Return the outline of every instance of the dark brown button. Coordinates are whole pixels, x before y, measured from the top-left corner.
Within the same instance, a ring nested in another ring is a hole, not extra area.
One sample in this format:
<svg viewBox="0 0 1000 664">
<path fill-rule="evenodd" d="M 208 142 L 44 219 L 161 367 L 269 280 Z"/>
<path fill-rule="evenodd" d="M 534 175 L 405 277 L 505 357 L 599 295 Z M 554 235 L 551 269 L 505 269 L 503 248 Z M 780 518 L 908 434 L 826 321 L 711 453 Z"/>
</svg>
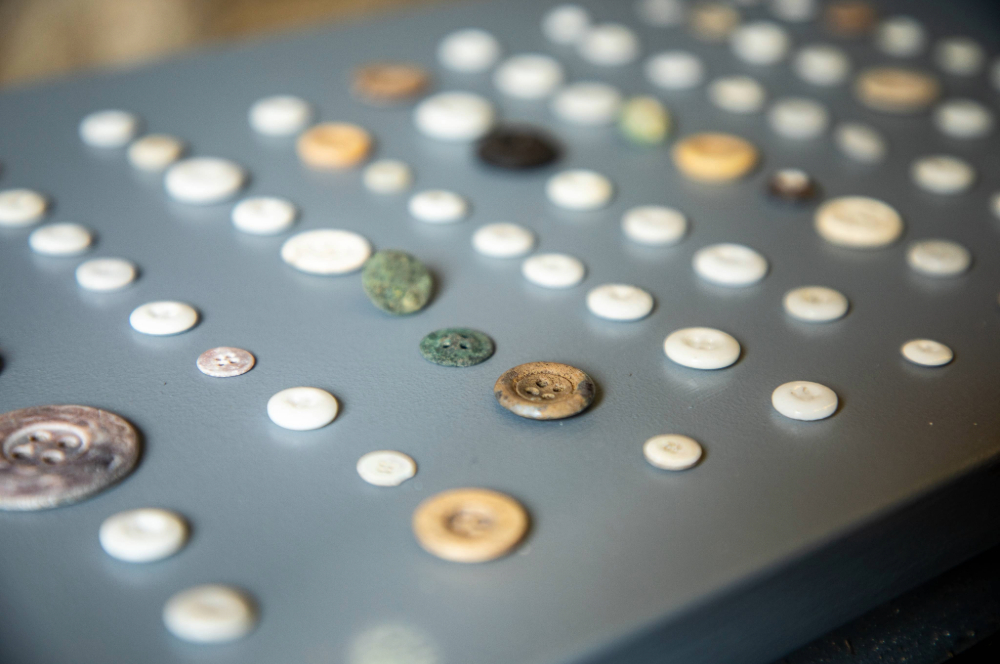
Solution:
<svg viewBox="0 0 1000 664">
<path fill-rule="evenodd" d="M 423 93 L 429 85 L 430 77 L 426 70 L 416 64 L 400 62 L 377 62 L 364 65 L 355 71 L 353 88 L 356 95 L 366 101 L 380 105 L 393 104 L 409 100 Z"/>
<path fill-rule="evenodd" d="M 802 170 L 789 168 L 776 171 L 770 178 L 768 184 L 768 192 L 774 198 L 781 201 L 792 203 L 804 203 L 816 198 L 818 191 L 818 187 L 813 179 L 809 174 Z"/>
<path fill-rule="evenodd" d="M 825 14 L 825 23 L 830 32 L 838 36 L 851 37 L 862 35 L 871 31 L 877 23 L 877 13 L 872 5 L 862 0 L 842 0 L 828 5 Z"/>
<path fill-rule="evenodd" d="M 559 157 L 560 149 L 555 141 L 540 131 L 527 127 L 501 127 L 492 131 L 481 139 L 478 145 L 478 156 L 483 162 L 492 166 L 509 169 L 526 169 L 539 167 L 552 163 Z"/>
<path fill-rule="evenodd" d="M 572 366 L 551 362 L 534 362 L 517 366 L 509 370 L 498 379 L 494 387 L 496 399 L 504 408 L 522 417 L 539 420 L 549 420 L 566 418 L 580 413 L 592 403 L 595 392 L 594 382 L 585 372 Z"/>
</svg>

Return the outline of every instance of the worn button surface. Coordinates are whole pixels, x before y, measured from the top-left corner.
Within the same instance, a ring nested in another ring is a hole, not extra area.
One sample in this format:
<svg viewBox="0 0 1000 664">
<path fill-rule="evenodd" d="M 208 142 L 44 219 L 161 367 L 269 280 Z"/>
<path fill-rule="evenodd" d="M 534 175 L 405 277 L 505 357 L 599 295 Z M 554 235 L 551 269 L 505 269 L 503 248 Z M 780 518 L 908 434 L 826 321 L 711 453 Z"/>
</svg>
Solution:
<svg viewBox="0 0 1000 664">
<path fill-rule="evenodd" d="M 400 452 L 389 450 L 381 450 L 367 453 L 360 458 L 355 466 L 360 477 L 365 481 L 375 486 L 387 487 L 396 486 L 415 476 L 417 468 L 413 459 L 407 455 Z"/>
<path fill-rule="evenodd" d="M 691 438 L 687 436 L 675 434 L 666 434 L 652 437 L 646 441 L 643 447 L 644 456 L 651 465 L 664 470 L 683 470 L 695 466 L 701 458 L 703 453 L 701 445 Z"/>
<path fill-rule="evenodd" d="M 882 21 L 878 28 L 875 42 L 877 47 L 885 54 L 897 57 L 912 57 L 920 53 L 925 48 L 927 40 L 926 31 L 920 22 L 910 16 L 893 16 Z"/>
<path fill-rule="evenodd" d="M 173 635 L 183 640 L 196 643 L 219 643 L 231 641 L 247 635 L 255 626 L 257 619 L 255 606 L 246 594 L 229 586 L 211 584 L 193 587 L 173 595 L 164 606 L 163 619 L 166 627 Z"/>
<path fill-rule="evenodd" d="M 391 104 L 406 101 L 418 96 L 426 90 L 430 82 L 430 76 L 424 68 L 414 63 L 400 62 L 372 62 L 361 67 L 354 71 L 353 91 L 360 98 L 373 104 Z"/>
<path fill-rule="evenodd" d="M 403 161 L 391 159 L 384 159 L 373 162 L 366 167 L 363 173 L 363 181 L 366 188 L 373 193 L 384 194 L 394 194 L 406 191 L 412 186 L 414 177 L 413 172 L 409 165 Z"/>
<path fill-rule="evenodd" d="M 119 560 L 138 563 L 158 561 L 175 554 L 186 545 L 188 534 L 188 525 L 179 514 L 168 510 L 155 508 L 142 508 L 116 513 L 103 521 L 99 530 L 99 542 L 106 553 Z"/>
<path fill-rule="evenodd" d="M 419 347 L 420 353 L 424 359 L 435 364 L 448 367 L 466 367 L 476 365 L 490 358 L 494 352 L 494 343 L 486 334 L 469 328 L 448 328 L 429 333 L 421 341 Z"/>
<path fill-rule="evenodd" d="M 115 414 L 94 408 L 76 405 L 54 405 L 25 408 L 0 415 L 0 510 L 40 510 L 80 501 L 109 487 L 130 473 L 138 461 L 140 450 L 138 435 L 130 424 Z"/>
<path fill-rule="evenodd" d="M 501 557 L 513 549 L 525 537 L 529 521 L 528 514 L 518 501 L 504 494 L 486 489 L 462 488 L 439 493 L 423 501 L 413 513 L 412 527 L 418 543 L 428 552 L 445 560 L 468 563 L 489 561 Z"/>
<path fill-rule="evenodd" d="M 433 279 L 427 267 L 415 257 L 404 252 L 391 250 L 384 250 L 376 253 L 367 260 L 362 269 L 362 284 L 364 291 L 373 304 L 384 311 L 400 315 L 413 313 L 423 308 L 429 302 L 433 288 Z"/>
<path fill-rule="evenodd" d="M 495 129 L 481 139 L 477 146 L 477 153 L 480 160 L 489 165 L 508 169 L 524 169 L 540 167 L 552 163 L 559 157 L 561 149 L 556 141 L 540 130 L 525 126 L 510 126 Z"/>
<path fill-rule="evenodd" d="M 912 165 L 910 170 L 912 178 L 917 185 L 928 192 L 945 195 L 953 195 L 963 193 L 969 189 L 974 183 L 976 178 L 976 171 L 970 163 L 960 158 L 946 155 L 934 155 L 917 159 Z"/>
<path fill-rule="evenodd" d="M 705 73 L 705 67 L 701 58 L 687 51 L 671 50 L 655 54 L 648 59 L 644 66 L 644 71 L 647 78 L 653 85 L 669 90 L 684 90 L 694 88 L 702 83 Z"/>
<path fill-rule="evenodd" d="M 522 417 L 539 420 L 549 420 L 566 418 L 580 413 L 592 403 L 595 392 L 595 384 L 585 372 L 572 366 L 551 362 L 533 362 L 514 367 L 503 374 L 494 385 L 494 394 L 501 406 Z"/>
<path fill-rule="evenodd" d="M 230 347 L 218 347 L 207 350 L 198 357 L 196 365 L 201 372 L 209 376 L 222 378 L 239 376 L 251 370 L 255 364 L 255 357 L 249 352 L 240 348 Z"/>
<path fill-rule="evenodd" d="M 692 32 L 696 38 L 706 41 L 715 42 L 725 40 L 740 23 L 741 17 L 738 10 L 722 2 L 700 2 L 693 5 L 688 13 L 688 21 Z"/>
<path fill-rule="evenodd" d="M 309 167 L 320 169 L 344 168 L 356 165 L 366 159 L 371 150 L 372 142 L 370 134 L 362 127 L 347 123 L 322 123 L 314 126 L 300 135 L 296 143 L 296 150 L 301 161 Z"/>
<path fill-rule="evenodd" d="M 939 82 L 931 75 L 913 70 L 891 67 L 877 67 L 861 72 L 855 82 L 855 94 L 864 105 L 874 110 L 891 113 L 913 113 L 926 109 L 938 99 L 941 89 Z"/>
<path fill-rule="evenodd" d="M 753 169 L 758 160 L 758 149 L 747 141 L 737 136 L 719 133 L 703 133 L 687 137 L 676 144 L 672 152 L 673 161 L 682 174 L 691 179 L 704 182 L 727 182 L 743 177 Z"/>
</svg>

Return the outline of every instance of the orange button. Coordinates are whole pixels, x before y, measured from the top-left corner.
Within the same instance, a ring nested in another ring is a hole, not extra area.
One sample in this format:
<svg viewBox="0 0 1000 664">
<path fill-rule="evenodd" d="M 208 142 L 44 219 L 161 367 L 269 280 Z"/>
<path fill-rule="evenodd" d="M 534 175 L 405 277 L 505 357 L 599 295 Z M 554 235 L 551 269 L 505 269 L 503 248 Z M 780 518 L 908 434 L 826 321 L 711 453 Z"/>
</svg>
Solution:
<svg viewBox="0 0 1000 664">
<path fill-rule="evenodd" d="M 297 152 L 303 163 L 310 167 L 322 169 L 343 168 L 357 165 L 366 159 L 370 152 L 372 144 L 371 135 L 363 128 L 352 124 L 342 123 L 322 123 L 314 126 L 302 134 L 297 141 Z"/>
</svg>

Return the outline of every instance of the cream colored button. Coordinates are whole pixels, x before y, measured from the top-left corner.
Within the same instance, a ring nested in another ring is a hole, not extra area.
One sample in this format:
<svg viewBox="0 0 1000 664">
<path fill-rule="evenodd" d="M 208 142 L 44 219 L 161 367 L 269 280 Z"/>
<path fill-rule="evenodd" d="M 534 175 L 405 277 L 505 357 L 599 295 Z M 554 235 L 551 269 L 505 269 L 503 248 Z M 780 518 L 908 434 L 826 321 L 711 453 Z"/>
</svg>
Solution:
<svg viewBox="0 0 1000 664">
<path fill-rule="evenodd" d="M 585 265 L 579 260 L 566 254 L 549 253 L 545 254 L 539 254 L 526 259 L 522 264 L 522 274 L 530 282 L 543 287 L 556 289 L 572 287 L 580 283 L 585 275 Z"/>
<path fill-rule="evenodd" d="M 476 73 L 485 71 L 492 67 L 501 55 L 501 46 L 494 36 L 487 32 L 479 29 L 463 29 L 448 34 L 439 44 L 437 51 L 438 60 L 445 68 L 464 73 Z"/>
<path fill-rule="evenodd" d="M 173 555 L 182 549 L 187 542 L 188 530 L 185 520 L 178 514 L 169 510 L 154 508 L 141 508 L 118 513 L 103 520 L 99 530 L 99 541 L 104 551 L 114 558 L 127 562 L 143 563 L 161 560 Z"/>
<path fill-rule="evenodd" d="M 835 392 L 826 386 L 814 382 L 802 381 L 795 381 L 780 385 L 772 394 L 771 400 L 773 406 L 780 414 L 792 419 L 804 421 L 813 421 L 827 418 L 834 414 L 838 405 L 838 398 Z"/>
<path fill-rule="evenodd" d="M 711 102 L 720 109 L 733 113 L 746 114 L 759 112 L 764 106 L 767 94 L 762 85 L 756 80 L 747 76 L 728 76 L 715 79 L 708 87 L 708 95 Z"/>
<path fill-rule="evenodd" d="M 163 619 L 168 631 L 178 638 L 195 643 L 224 643 L 244 637 L 254 628 L 257 619 L 255 607 L 249 598 L 241 592 L 228 586 L 211 584 L 193 587 L 172 596 L 163 607 Z"/>
<path fill-rule="evenodd" d="M 281 255 L 283 261 L 301 271 L 312 274 L 323 275 L 343 274 L 359 270 L 371 254 L 371 245 L 364 237 L 350 231 L 331 229 L 318 229 L 297 234 L 288 239 L 282 246 Z"/>
<path fill-rule="evenodd" d="M 548 180 L 546 187 L 546 194 L 550 202 L 561 208 L 578 211 L 588 211 L 600 209 L 608 205 L 614 195 L 614 188 L 611 182 L 604 176 L 593 171 L 585 170 L 568 170 L 557 174 Z"/>
<path fill-rule="evenodd" d="M 581 6 L 573 4 L 562 4 L 553 8 L 546 13 L 542 20 L 541 26 L 543 34 L 554 43 L 562 45 L 570 45 L 578 43 L 590 28 L 591 20 L 589 12 Z"/>
<path fill-rule="evenodd" d="M 881 161 L 886 157 L 888 150 L 887 142 L 878 131 L 867 125 L 851 122 L 838 125 L 834 132 L 834 141 L 840 151 L 849 158 L 865 163 L 875 163 Z"/>
<path fill-rule="evenodd" d="M 768 271 L 768 262 L 761 254 L 750 248 L 739 244 L 723 243 L 704 247 L 693 255 L 693 267 L 698 276 L 705 280 L 718 285 L 733 287 L 749 286 L 762 280 Z"/>
<path fill-rule="evenodd" d="M 399 160 L 384 159 L 373 162 L 364 169 L 363 176 L 363 181 L 366 188 L 373 193 L 384 194 L 393 194 L 405 192 L 411 188 L 413 181 L 413 172 L 409 165 Z"/>
<path fill-rule="evenodd" d="M 901 352 L 905 359 L 917 365 L 932 367 L 942 366 L 951 362 L 954 356 L 953 352 L 948 346 L 929 339 L 914 339 L 902 345 Z"/>
<path fill-rule="evenodd" d="M 823 239 L 833 244 L 853 248 L 880 248 L 895 242 L 903 233 L 904 226 L 902 218 L 894 208 L 883 202 L 872 198 L 857 196 L 849 196 L 831 199 L 822 205 L 815 214 L 814 222 L 816 230 Z"/>
<path fill-rule="evenodd" d="M 49 224 L 38 228 L 31 233 L 28 239 L 30 248 L 35 252 L 43 255 L 61 257 L 78 255 L 90 250 L 93 240 L 92 232 L 80 224 L 66 222 Z"/>
<path fill-rule="evenodd" d="M 23 189 L 9 189 L 0 191 L 0 227 L 17 228 L 31 225 L 39 221 L 45 215 L 47 208 L 47 202 L 44 196 L 33 190 Z"/>
<path fill-rule="evenodd" d="M 612 23 L 606 23 L 597 25 L 588 30 L 578 44 L 578 51 L 581 57 L 592 64 L 603 66 L 619 66 L 632 62 L 638 57 L 640 48 L 638 38 L 632 30 L 622 24 Z"/>
<path fill-rule="evenodd" d="M 920 22 L 910 16 L 893 16 L 882 21 L 878 28 L 876 35 L 876 45 L 882 52 L 895 57 L 913 57 L 923 51 L 926 45 L 926 32 Z"/>
<path fill-rule="evenodd" d="M 283 428 L 296 431 L 302 431 L 319 429 L 333 422 L 338 413 L 339 407 L 336 398 L 327 391 L 313 387 L 295 387 L 285 389 L 273 395 L 267 402 L 267 414 L 273 423 Z"/>
<path fill-rule="evenodd" d="M 510 223 L 493 223 L 481 227 L 472 235 L 472 243 L 475 250 L 482 255 L 498 258 L 511 258 L 523 256 L 531 251 L 535 242 L 534 234 L 529 230 L 521 226 Z"/>
<path fill-rule="evenodd" d="M 911 176 L 916 184 L 923 189 L 932 193 L 947 195 L 953 195 L 965 192 L 972 186 L 976 178 L 975 170 L 969 163 L 956 157 L 941 155 L 920 158 L 911 165 Z"/>
<path fill-rule="evenodd" d="M 605 126 L 614 123 L 619 117 L 623 103 L 623 97 L 617 89 L 607 84 L 596 82 L 581 82 L 566 86 L 553 98 L 550 107 L 554 115 L 561 120 L 568 123 L 583 126 Z"/>
<path fill-rule="evenodd" d="M 118 148 L 123 147 L 131 141 L 139 130 L 140 123 L 138 118 L 135 114 L 121 110 L 104 110 L 89 114 L 82 120 L 79 126 L 79 134 L 84 143 L 92 147 L 101 148 Z"/>
<path fill-rule="evenodd" d="M 791 39 L 786 30 L 774 22 L 761 20 L 746 23 L 736 28 L 729 36 L 730 46 L 734 54 L 743 61 L 756 65 L 772 65 L 778 63 L 786 57 L 791 45 Z"/>
<path fill-rule="evenodd" d="M 137 273 L 136 266 L 127 260 L 116 258 L 103 258 L 101 259 L 93 259 L 80 264 L 75 271 L 75 277 L 78 284 L 86 290 L 102 292 L 118 290 L 130 284 L 135 280 Z"/>
<path fill-rule="evenodd" d="M 285 199 L 276 197 L 256 197 L 244 199 L 233 208 L 231 215 L 232 223 L 238 230 L 255 235 L 271 235 L 283 232 L 291 227 L 294 223 L 298 214 L 298 210 L 293 203 Z"/>
<path fill-rule="evenodd" d="M 964 37 L 953 37 L 940 40 L 935 46 L 933 54 L 934 60 L 938 67 L 947 73 L 958 76 L 972 76 L 978 74 L 984 65 L 985 55 L 983 48 L 974 40 Z"/>
<path fill-rule="evenodd" d="M 244 169 L 236 163 L 226 159 L 207 157 L 197 157 L 179 161 L 169 168 L 165 177 L 165 187 L 169 195 L 178 201 L 191 204 L 209 204 L 218 203 L 231 198 L 244 186 L 246 175 Z"/>
<path fill-rule="evenodd" d="M 151 172 L 157 172 L 162 171 L 179 159 L 184 154 L 185 147 L 182 141 L 175 137 L 161 134 L 150 134 L 135 140 L 129 147 L 127 153 L 128 160 L 133 167 L 139 170 Z"/>
<path fill-rule="evenodd" d="M 734 337 L 720 330 L 703 327 L 694 327 L 676 330 L 666 337 L 664 344 L 664 352 L 669 359 L 682 366 L 701 370 L 715 370 L 729 367 L 737 361 L 741 352 L 740 344 Z"/>
<path fill-rule="evenodd" d="M 758 163 L 758 151 L 751 143 L 737 136 L 719 133 L 704 133 L 690 136 L 676 143 L 672 152 L 673 161 L 682 174 L 689 178 L 697 181 L 718 183 L 731 181 L 747 175 Z"/>
<path fill-rule="evenodd" d="M 839 37 L 857 37 L 871 31 L 875 26 L 877 16 L 875 8 L 866 0 L 838 0 L 827 4 L 824 19 L 828 30 Z"/>
<path fill-rule="evenodd" d="M 907 251 L 906 259 L 909 266 L 916 272 L 933 277 L 952 277 L 961 275 L 969 269 L 972 260 L 970 252 L 963 246 L 955 242 L 947 240 L 925 240 L 912 243 Z"/>
<path fill-rule="evenodd" d="M 829 45 L 810 45 L 798 50 L 793 62 L 793 69 L 802 80 L 817 86 L 833 86 L 844 82 L 850 73 L 851 65 L 849 58 L 843 50 Z"/>
<path fill-rule="evenodd" d="M 696 465 L 701 458 L 703 453 L 701 445 L 688 436 L 673 434 L 655 436 L 647 440 L 643 446 L 643 452 L 646 459 L 650 464 L 660 469 L 677 471 L 688 469 Z"/>
<path fill-rule="evenodd" d="M 786 138 L 798 140 L 814 139 L 825 133 L 829 123 L 829 115 L 824 106 L 813 100 L 802 98 L 785 98 L 776 101 L 768 112 L 768 120 L 771 127 L 776 133 Z"/>
<path fill-rule="evenodd" d="M 356 467 L 359 476 L 365 481 L 375 486 L 388 487 L 397 486 L 415 476 L 417 468 L 413 458 L 400 452 L 384 450 L 371 452 L 362 456 L 358 461 Z"/>
<path fill-rule="evenodd" d="M 849 303 L 846 297 L 841 293 L 833 289 L 819 286 L 805 286 L 788 291 L 783 298 L 783 305 L 787 314 L 799 320 L 807 322 L 830 322 L 842 318 L 848 311 Z"/>
<path fill-rule="evenodd" d="M 193 307 L 185 303 L 174 301 L 154 301 L 140 306 L 133 310 L 129 318 L 130 326 L 138 332 L 149 335 L 160 336 L 174 335 L 188 331 L 196 325 L 199 318 L 197 310 Z"/>
<path fill-rule="evenodd" d="M 322 123 L 314 126 L 300 135 L 296 143 L 296 150 L 301 162 L 310 167 L 320 169 L 333 169 L 350 167 L 359 164 L 367 158 L 371 150 L 372 142 L 370 134 L 362 127 L 346 123 Z"/>
<path fill-rule="evenodd" d="M 769 5 L 770 11 L 777 17 L 782 20 L 796 23 L 809 21 L 814 19 L 818 12 L 818 4 L 817 0 L 770 0 Z"/>
<path fill-rule="evenodd" d="M 299 97 L 288 95 L 277 95 L 260 99 L 253 104 L 248 113 L 249 123 L 253 130 L 263 135 L 279 137 L 290 136 L 297 134 L 307 127 L 313 118 L 313 110 L 310 104 Z"/>
<path fill-rule="evenodd" d="M 513 98 L 532 100 L 548 97 L 563 83 L 565 76 L 562 65 L 552 57 L 538 54 L 523 54 L 510 57 L 499 65 L 493 75 L 494 86 L 502 93 Z"/>
<path fill-rule="evenodd" d="M 619 321 L 635 321 L 646 317 L 651 313 L 654 304 L 653 297 L 646 291 L 636 286 L 621 284 L 604 284 L 589 291 L 586 298 L 587 308 L 595 315 L 606 320 Z"/>
<path fill-rule="evenodd" d="M 921 111 L 929 107 L 938 99 L 941 90 L 939 82 L 932 75 L 916 71 L 891 67 L 878 67 L 862 71 L 855 80 L 854 89 L 856 95 L 861 103 L 874 110 L 892 113 L 913 113 Z"/>
<path fill-rule="evenodd" d="M 442 224 L 459 222 L 467 217 L 469 210 L 468 202 L 462 197 L 454 192 L 443 190 L 427 190 L 418 193 L 411 197 L 408 206 L 410 214 L 417 219 L 430 223 Z"/>
<path fill-rule="evenodd" d="M 644 68 L 646 76 L 651 83 L 665 89 L 674 90 L 689 89 L 700 85 L 704 78 L 705 72 L 702 60 L 690 52 L 674 50 L 659 53 L 652 56 L 646 61 Z"/>
<path fill-rule="evenodd" d="M 529 519 L 526 511 L 516 500 L 504 494 L 484 489 L 465 488 L 442 492 L 423 501 L 414 512 L 412 526 L 417 542 L 428 552 L 444 560 L 469 563 L 490 561 L 507 554 L 523 539 L 527 531 Z"/>
<path fill-rule="evenodd" d="M 681 0 L 637 0 L 636 9 L 639 18 L 649 25 L 662 28 L 675 26 L 684 23 L 686 11 L 685 3 Z"/>
<path fill-rule="evenodd" d="M 982 138 L 992 132 L 994 124 L 994 115 L 986 106 L 972 99 L 952 99 L 941 104 L 935 109 L 933 117 L 935 125 L 942 133 L 953 138 L 964 139 Z"/>
<path fill-rule="evenodd" d="M 622 228 L 626 237 L 635 242 L 646 245 L 655 246 L 663 246 L 675 244 L 681 240 L 687 231 L 687 220 L 684 214 L 675 209 L 663 206 L 641 206 L 628 209 L 622 219 Z"/>
<path fill-rule="evenodd" d="M 688 19 L 691 30 L 695 37 L 704 41 L 717 42 L 725 40 L 740 23 L 740 15 L 738 10 L 722 2 L 700 2 L 689 8 Z"/>
<path fill-rule="evenodd" d="M 493 106 L 487 99 L 475 94 L 463 92 L 448 92 L 429 97 L 421 102 L 414 111 L 414 122 L 420 132 L 432 138 L 450 141 L 470 141 L 478 139 L 490 131 L 495 121 L 495 112 Z"/>
</svg>

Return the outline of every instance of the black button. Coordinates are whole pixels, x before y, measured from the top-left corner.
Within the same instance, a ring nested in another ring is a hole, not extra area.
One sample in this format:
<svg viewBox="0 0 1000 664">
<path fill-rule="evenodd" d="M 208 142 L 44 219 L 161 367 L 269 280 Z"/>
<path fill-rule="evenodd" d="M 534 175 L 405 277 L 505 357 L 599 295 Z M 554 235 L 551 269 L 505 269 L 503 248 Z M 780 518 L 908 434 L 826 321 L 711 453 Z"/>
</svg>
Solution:
<svg viewBox="0 0 1000 664">
<path fill-rule="evenodd" d="M 551 163 L 560 157 L 561 148 L 553 139 L 540 131 L 529 127 L 501 127 L 492 131 L 480 140 L 478 146 L 478 155 L 484 163 L 497 167 L 511 169 L 523 169 L 540 167 Z"/>
</svg>

